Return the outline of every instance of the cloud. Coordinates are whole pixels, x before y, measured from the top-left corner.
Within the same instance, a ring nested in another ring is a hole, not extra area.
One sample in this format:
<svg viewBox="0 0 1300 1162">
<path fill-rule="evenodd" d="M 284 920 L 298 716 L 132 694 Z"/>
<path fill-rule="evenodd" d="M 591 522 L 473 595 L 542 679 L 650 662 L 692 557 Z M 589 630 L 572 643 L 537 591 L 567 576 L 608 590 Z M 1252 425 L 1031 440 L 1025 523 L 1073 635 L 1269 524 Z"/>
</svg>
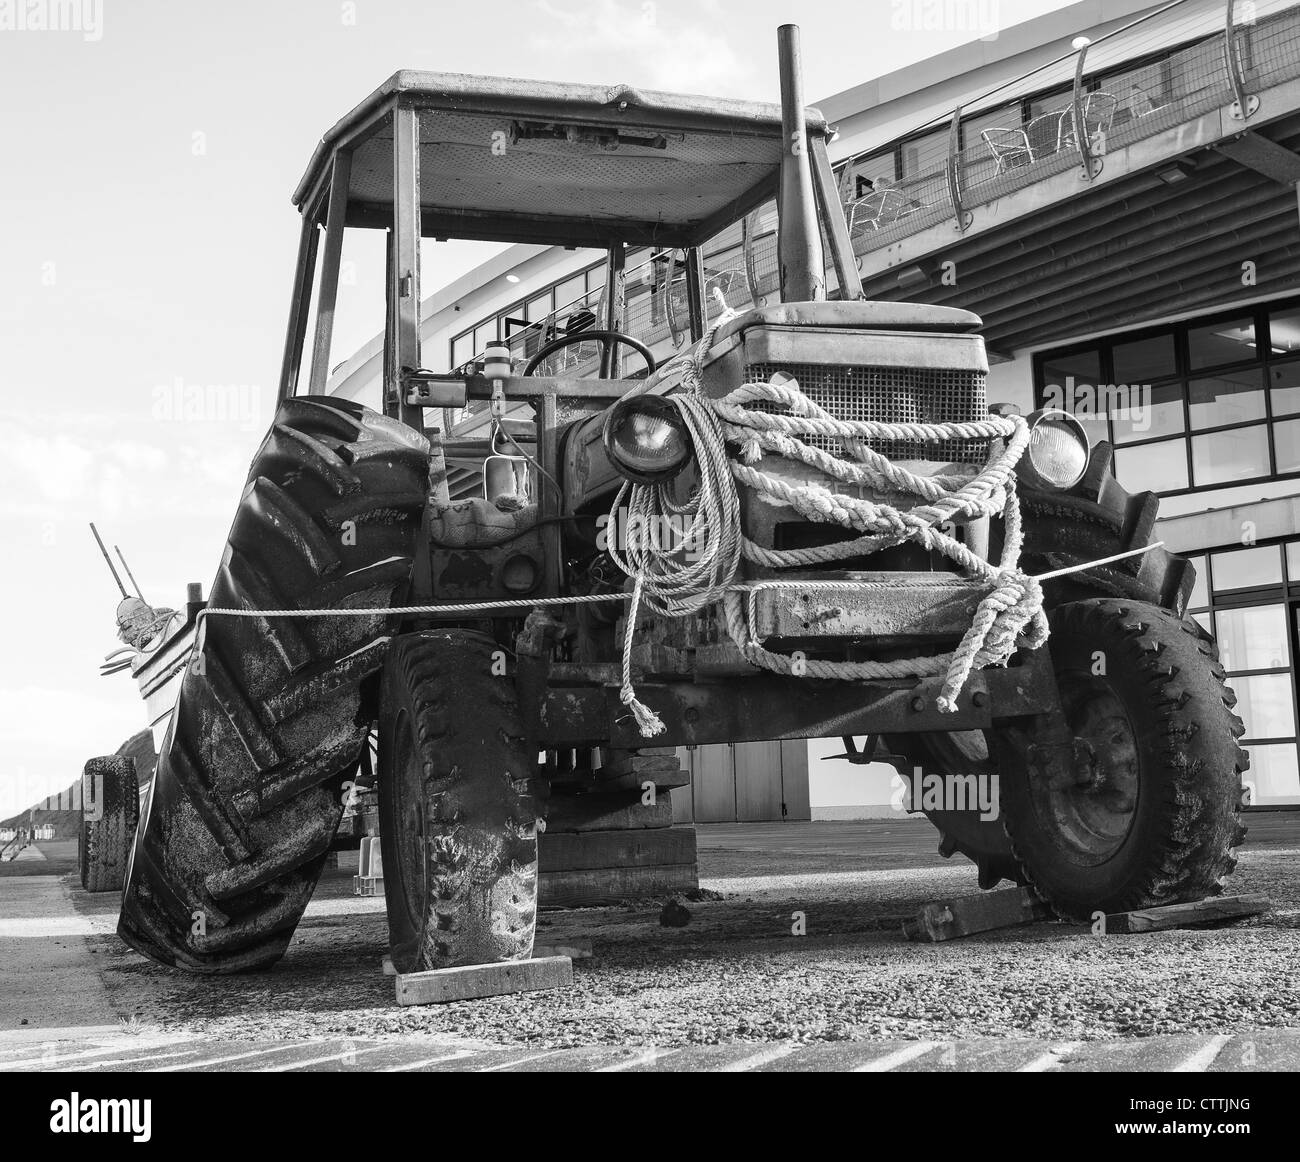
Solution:
<svg viewBox="0 0 1300 1162">
<path fill-rule="evenodd" d="M 530 41 L 550 63 L 573 58 L 585 62 L 588 73 L 594 63 L 601 66 L 597 71 L 608 80 L 610 63 L 632 70 L 627 81 L 655 89 L 740 96 L 754 88 L 754 66 L 738 57 L 725 33 L 669 17 L 659 0 L 586 0 L 580 3 L 554 3 L 550 0 L 537 0 L 536 7 L 546 22 L 529 28 Z M 692 16 L 705 12 L 716 18 L 720 10 L 708 6 L 694 10 Z"/>
</svg>

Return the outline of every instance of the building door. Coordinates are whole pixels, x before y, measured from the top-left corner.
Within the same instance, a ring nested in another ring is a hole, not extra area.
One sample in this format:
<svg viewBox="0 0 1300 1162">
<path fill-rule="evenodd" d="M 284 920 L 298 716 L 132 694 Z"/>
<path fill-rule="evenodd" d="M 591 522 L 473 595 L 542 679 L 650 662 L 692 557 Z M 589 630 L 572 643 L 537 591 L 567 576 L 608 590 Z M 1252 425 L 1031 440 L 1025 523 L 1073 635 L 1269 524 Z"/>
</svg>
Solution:
<svg viewBox="0 0 1300 1162">
<path fill-rule="evenodd" d="M 679 749 L 681 764 L 691 772 L 692 784 L 673 793 L 674 819 L 678 822 L 759 822 L 810 819 L 807 744 L 804 740 L 711 745 Z"/>
</svg>

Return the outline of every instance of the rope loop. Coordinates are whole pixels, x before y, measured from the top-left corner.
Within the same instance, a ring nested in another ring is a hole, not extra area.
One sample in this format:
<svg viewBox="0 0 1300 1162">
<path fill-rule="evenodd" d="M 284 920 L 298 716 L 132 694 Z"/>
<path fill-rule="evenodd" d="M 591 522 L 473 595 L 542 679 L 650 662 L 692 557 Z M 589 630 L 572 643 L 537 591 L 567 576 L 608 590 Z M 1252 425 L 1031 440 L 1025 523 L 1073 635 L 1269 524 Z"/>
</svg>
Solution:
<svg viewBox="0 0 1300 1162">
<path fill-rule="evenodd" d="M 1040 583 L 1017 568 L 1023 538 L 1014 470 L 1029 443 L 1030 431 L 1020 415 L 934 424 L 842 420 L 832 416 L 788 377 L 744 384 L 716 399 L 704 395 L 703 366 L 717 328 L 733 316 L 728 313 L 689 351 L 680 392 L 663 397 L 675 405 L 694 444 L 700 480 L 687 503 L 676 501 L 671 485 L 624 484 L 613 503 L 612 523 L 626 501 L 629 527 L 664 528 L 666 517 L 690 519 L 674 545 L 642 542 L 610 547 L 610 556 L 634 582 L 624 633 L 621 700 L 632 712 L 644 738 L 664 732 L 662 720 L 636 698 L 631 677 L 632 644 L 641 607 L 659 616 L 683 617 L 720 603 L 727 633 L 746 661 L 779 674 L 846 680 L 945 675 L 937 706 L 951 713 L 972 670 L 1006 663 L 1019 646 L 1035 648 L 1048 637 Z M 867 554 L 910 541 L 947 557 L 969 578 L 987 587 L 965 635 L 951 654 L 884 661 L 840 662 L 789 657 L 766 649 L 755 636 L 756 593 L 768 583 L 742 584 L 736 581 L 743 561 L 775 569 L 805 567 Z M 756 545 L 743 534 L 738 485 L 752 489 L 761 500 L 787 506 L 809 521 L 839 525 L 861 535 L 844 543 L 781 551 Z M 884 440 L 929 443 L 952 439 L 988 439 L 992 450 L 986 463 L 971 475 L 922 476 L 896 464 L 867 442 Z M 943 528 L 952 522 L 1002 514 L 1007 526 L 1000 562 L 985 561 Z M 796 476 L 767 468 L 768 456 L 811 469 Z M 837 441 L 845 456 L 835 456 L 810 440 L 817 437 Z"/>
</svg>

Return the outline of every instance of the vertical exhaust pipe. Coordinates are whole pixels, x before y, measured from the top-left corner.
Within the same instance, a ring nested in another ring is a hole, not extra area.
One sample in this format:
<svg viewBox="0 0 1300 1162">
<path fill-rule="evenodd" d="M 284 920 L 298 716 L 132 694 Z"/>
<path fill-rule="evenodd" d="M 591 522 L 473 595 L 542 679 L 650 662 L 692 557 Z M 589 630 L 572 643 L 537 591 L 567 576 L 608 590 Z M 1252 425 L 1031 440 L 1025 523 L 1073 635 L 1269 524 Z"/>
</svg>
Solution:
<svg viewBox="0 0 1300 1162">
<path fill-rule="evenodd" d="M 783 136 L 778 204 L 779 236 L 780 293 L 783 302 L 823 300 L 825 296 L 824 262 L 820 230 L 814 198 L 806 128 L 798 25 L 786 24 L 778 27 L 778 45 Z"/>
</svg>

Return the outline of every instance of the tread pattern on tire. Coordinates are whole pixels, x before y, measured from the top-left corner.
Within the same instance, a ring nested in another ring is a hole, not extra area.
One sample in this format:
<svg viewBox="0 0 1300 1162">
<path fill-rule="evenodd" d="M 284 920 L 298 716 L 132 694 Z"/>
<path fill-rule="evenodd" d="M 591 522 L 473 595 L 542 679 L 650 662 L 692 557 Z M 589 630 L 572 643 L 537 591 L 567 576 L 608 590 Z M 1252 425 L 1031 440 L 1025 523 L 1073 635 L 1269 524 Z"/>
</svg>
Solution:
<svg viewBox="0 0 1300 1162">
<path fill-rule="evenodd" d="M 413 733 L 411 753 L 420 766 L 426 804 L 424 841 L 427 890 L 420 932 L 408 932 L 400 926 L 410 911 L 405 893 L 416 885 L 402 885 L 399 846 L 406 821 L 395 819 L 392 780 L 401 776 L 389 766 L 398 747 L 380 742 L 380 828 L 393 960 L 400 972 L 530 958 L 536 923 L 538 803 L 536 762 L 528 753 L 512 681 L 492 674 L 495 643 L 483 634 L 447 629 L 397 639 L 386 675 L 381 741 L 390 737 L 403 707 Z"/>
<path fill-rule="evenodd" d="M 92 758 L 85 765 L 82 784 L 83 819 L 79 831 L 79 866 L 82 886 L 89 892 L 121 891 L 124 885 L 131 844 L 137 827 L 139 802 L 135 763 L 130 757 L 115 755 Z"/>
<path fill-rule="evenodd" d="M 390 619 L 380 616 L 300 619 L 215 616 L 206 620 L 201 672 L 193 665 L 186 671 L 132 853 L 118 932 L 129 945 L 161 962 L 202 973 L 226 973 L 268 967 L 283 953 L 316 884 L 342 811 L 341 783 L 356 763 L 374 711 L 363 699 L 363 682 L 382 666 Z M 283 401 L 252 465 L 208 604 L 215 609 L 379 608 L 404 598 L 426 492 L 429 445 L 415 430 L 347 400 L 307 396 Z"/>
<path fill-rule="evenodd" d="M 1224 879 L 1237 865 L 1232 849 L 1240 844 L 1247 831 L 1240 823 L 1241 777 L 1249 768 L 1249 756 L 1236 742 L 1244 732 L 1243 722 L 1233 711 L 1237 698 L 1227 685 L 1215 642 L 1198 623 L 1145 603 L 1098 598 L 1064 605 L 1052 612 L 1053 635 L 1067 630 L 1102 647 L 1117 637 L 1125 655 L 1117 662 L 1141 675 L 1157 712 L 1160 751 L 1171 777 L 1161 789 L 1166 801 L 1158 836 L 1146 845 L 1141 869 L 1122 898 L 1105 902 L 1108 912 L 1192 901 L 1222 893 Z M 1023 843 L 1016 839 L 1022 823 L 1010 795 L 1003 794 L 1004 826 L 1027 883 L 1061 917 L 1080 919 L 1084 911 L 1052 896 L 1023 857 Z"/>
</svg>

